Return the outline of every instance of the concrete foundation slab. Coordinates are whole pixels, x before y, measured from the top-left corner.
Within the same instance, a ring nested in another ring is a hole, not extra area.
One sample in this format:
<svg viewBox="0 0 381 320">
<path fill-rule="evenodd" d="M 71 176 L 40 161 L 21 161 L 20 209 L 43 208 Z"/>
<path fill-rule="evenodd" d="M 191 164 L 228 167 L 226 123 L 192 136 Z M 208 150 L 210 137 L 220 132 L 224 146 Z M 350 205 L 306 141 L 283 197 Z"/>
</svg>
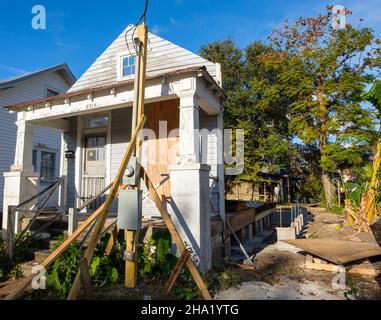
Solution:
<svg viewBox="0 0 381 320">
<path fill-rule="evenodd" d="M 287 240 L 291 240 L 296 239 L 296 230 L 295 226 L 291 226 L 293 227 L 283 228 L 276 228 L 277 232 L 277 239 L 278 241 Z"/>
</svg>

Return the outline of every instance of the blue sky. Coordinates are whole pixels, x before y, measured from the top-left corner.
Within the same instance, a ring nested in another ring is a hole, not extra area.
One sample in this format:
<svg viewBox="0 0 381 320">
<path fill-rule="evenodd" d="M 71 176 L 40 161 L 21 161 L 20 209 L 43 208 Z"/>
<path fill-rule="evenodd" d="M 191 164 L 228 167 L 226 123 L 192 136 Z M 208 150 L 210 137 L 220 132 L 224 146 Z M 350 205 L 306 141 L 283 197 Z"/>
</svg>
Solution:
<svg viewBox="0 0 381 320">
<path fill-rule="evenodd" d="M 64 62 L 68 63 L 78 78 L 130 22 L 134 23 L 143 11 L 144 0 L 127 1 L 115 0 L 101 1 L 79 0 L 11 0 L 2 0 L 0 14 L 0 79 L 9 78 Z M 381 33 L 381 0 L 339 0 L 332 2 L 317 0 L 269 0 L 265 1 L 255 0 L 151 0 L 148 17 L 148 23 L 151 31 L 192 51 L 198 52 L 201 45 L 211 41 L 221 40 L 227 36 L 233 37 L 239 46 L 243 47 L 252 41 L 260 39 L 265 40 L 273 28 L 281 25 L 284 19 L 292 20 L 300 16 L 313 16 L 322 11 L 327 3 L 343 5 L 355 11 L 352 21 L 360 17 L 364 18 L 363 26 L 371 26 L 379 37 Z M 32 14 L 30 9 L 37 4 L 44 5 L 47 11 L 47 30 L 36 30 L 31 27 Z"/>
</svg>

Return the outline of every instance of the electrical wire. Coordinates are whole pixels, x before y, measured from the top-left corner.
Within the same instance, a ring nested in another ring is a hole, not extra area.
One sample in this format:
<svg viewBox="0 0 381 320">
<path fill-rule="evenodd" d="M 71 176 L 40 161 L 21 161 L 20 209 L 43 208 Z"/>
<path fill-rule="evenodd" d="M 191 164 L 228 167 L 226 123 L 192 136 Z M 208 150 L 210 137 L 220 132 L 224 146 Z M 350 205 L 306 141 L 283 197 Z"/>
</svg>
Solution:
<svg viewBox="0 0 381 320">
<path fill-rule="evenodd" d="M 128 50 L 131 56 L 137 56 L 139 53 L 135 43 L 134 44 L 136 30 L 139 24 L 143 23 L 146 24 L 146 18 L 148 10 L 149 4 L 149 0 L 146 0 L 145 3 L 145 7 L 143 13 L 137 22 L 138 23 L 136 23 L 126 30 L 125 35 L 125 40 L 127 47 Z M 131 49 L 129 41 L 129 34 L 132 30 L 131 41 L 133 43 L 133 47 L 135 51 L 136 52 L 132 52 Z"/>
</svg>

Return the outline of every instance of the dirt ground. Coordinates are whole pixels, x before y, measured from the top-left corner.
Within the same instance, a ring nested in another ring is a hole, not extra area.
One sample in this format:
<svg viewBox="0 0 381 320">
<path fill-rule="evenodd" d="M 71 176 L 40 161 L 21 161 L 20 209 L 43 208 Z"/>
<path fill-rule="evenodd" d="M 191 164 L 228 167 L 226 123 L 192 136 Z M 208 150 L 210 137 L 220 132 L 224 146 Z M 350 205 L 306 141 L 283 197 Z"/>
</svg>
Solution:
<svg viewBox="0 0 381 320">
<path fill-rule="evenodd" d="M 257 254 L 254 261 L 255 271 L 246 271 L 235 269 L 238 274 L 244 273 L 243 282 L 236 286 L 217 292 L 215 299 L 220 300 L 238 299 L 243 300 L 261 300 L 265 299 L 282 300 L 331 300 L 356 299 L 351 289 L 356 290 L 358 299 L 381 299 L 381 264 L 380 259 L 371 259 L 372 264 L 380 273 L 376 278 L 367 276 L 346 276 L 346 280 L 341 282 L 337 273 L 322 271 L 308 270 L 304 268 L 305 256 L 300 250 L 292 246 L 280 242 L 269 245 Z M 375 242 L 372 235 L 364 233 L 356 234 L 348 225 L 345 218 L 321 208 L 311 209 L 309 221 L 305 234 L 305 238 L 324 239 L 335 239 L 368 242 Z"/>
</svg>

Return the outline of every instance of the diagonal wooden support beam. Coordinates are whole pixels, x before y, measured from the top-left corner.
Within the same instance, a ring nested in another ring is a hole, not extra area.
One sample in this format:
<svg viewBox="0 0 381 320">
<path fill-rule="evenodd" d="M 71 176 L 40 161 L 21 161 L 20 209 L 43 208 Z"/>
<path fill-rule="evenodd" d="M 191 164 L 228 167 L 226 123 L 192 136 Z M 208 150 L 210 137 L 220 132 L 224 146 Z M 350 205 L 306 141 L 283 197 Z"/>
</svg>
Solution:
<svg viewBox="0 0 381 320">
<path fill-rule="evenodd" d="M 92 297 L 93 289 L 91 283 L 91 279 L 89 271 L 89 266 L 86 258 L 84 257 L 80 262 L 81 278 L 81 282 L 84 289 L 86 299 L 91 299 Z"/>
<path fill-rule="evenodd" d="M 160 198 L 152 183 L 144 169 L 142 167 L 141 171 L 141 175 L 143 178 L 147 188 L 157 207 L 162 216 L 167 228 L 181 253 L 187 251 L 187 249 L 175 227 L 168 213 L 164 208 Z M 192 259 L 187 259 L 186 264 L 201 293 L 202 297 L 206 300 L 213 300 L 198 270 L 195 264 Z"/>
<path fill-rule="evenodd" d="M 115 243 L 116 243 L 118 235 L 118 229 L 117 225 L 115 225 L 112 230 L 111 235 L 105 250 L 104 255 L 109 257 L 113 249 Z"/>
<path fill-rule="evenodd" d="M 182 269 L 184 268 L 186 264 L 188 259 L 189 259 L 190 255 L 188 251 L 184 251 L 181 256 L 177 263 L 175 268 L 172 273 L 169 279 L 164 288 L 164 293 L 165 295 L 169 295 L 176 281 L 180 274 Z"/>
</svg>

